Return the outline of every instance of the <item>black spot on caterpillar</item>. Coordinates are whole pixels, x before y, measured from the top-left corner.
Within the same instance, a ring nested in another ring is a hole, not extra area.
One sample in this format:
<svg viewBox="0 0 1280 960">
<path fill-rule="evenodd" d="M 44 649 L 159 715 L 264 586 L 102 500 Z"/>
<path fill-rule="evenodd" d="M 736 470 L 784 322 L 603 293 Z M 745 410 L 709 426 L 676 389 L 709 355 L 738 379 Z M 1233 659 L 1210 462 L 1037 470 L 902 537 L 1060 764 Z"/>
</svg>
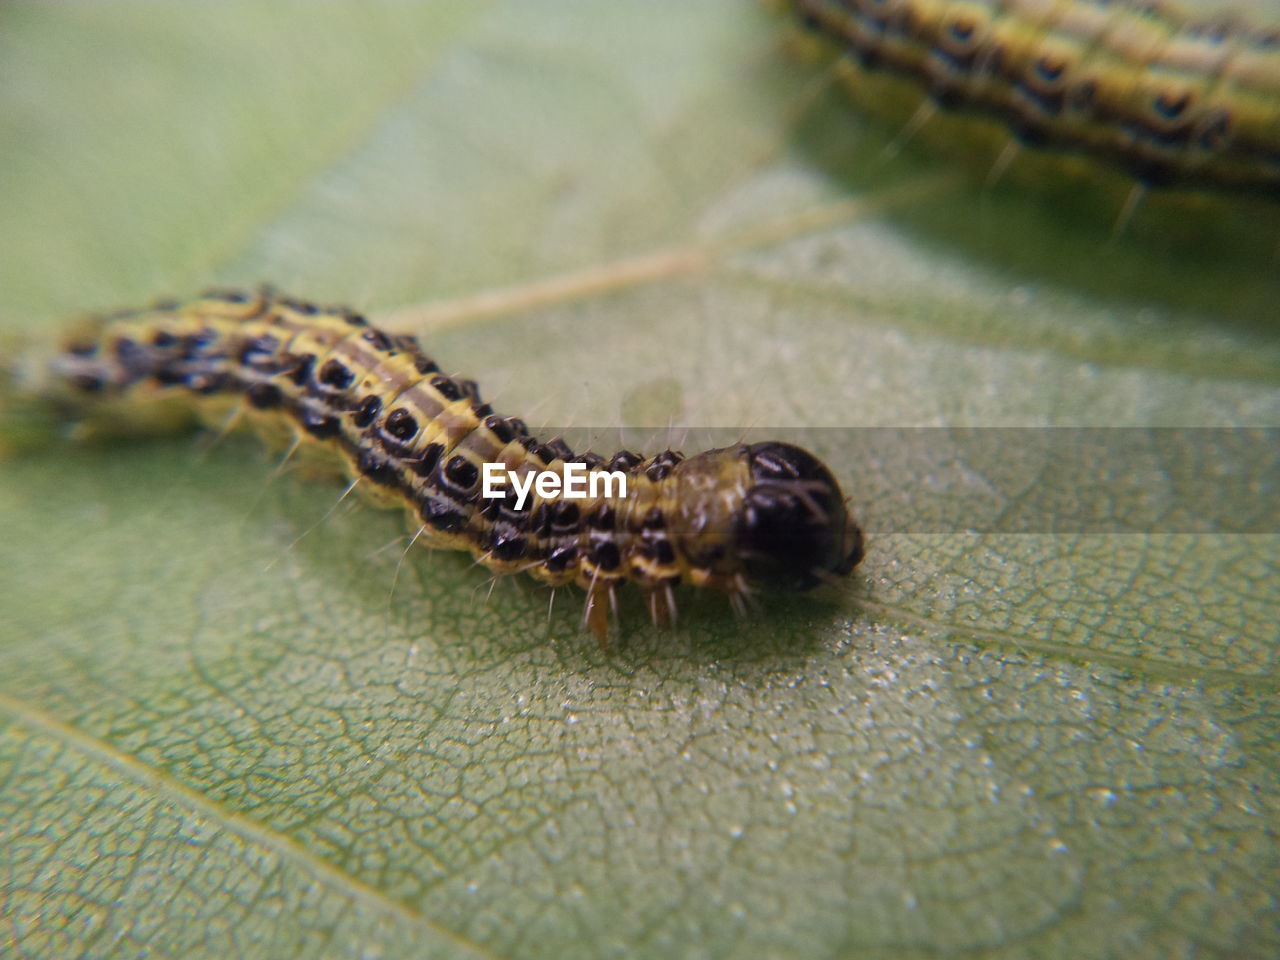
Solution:
<svg viewBox="0 0 1280 960">
<path fill-rule="evenodd" d="M 1236 18 L 1196 19 L 1163 0 L 1076 0 L 1048 3 L 1037 0 L 786 0 L 801 23 L 862 64 L 911 79 L 941 107 L 988 115 L 1005 125 L 1018 142 L 1032 147 L 1081 153 L 1134 178 L 1143 186 L 1210 187 L 1272 196 L 1280 195 L 1280 26 L 1257 27 Z"/>
<path fill-rule="evenodd" d="M 377 504 L 406 510 L 416 540 L 432 547 L 466 550 L 496 574 L 526 573 L 551 586 L 576 583 L 588 591 L 584 619 L 603 644 L 618 586 L 633 582 L 644 592 L 654 622 L 668 622 L 675 614 L 674 588 L 682 584 L 724 592 L 739 608 L 756 587 L 802 590 L 851 571 L 862 557 L 862 536 L 830 471 L 808 451 L 783 443 L 740 444 L 687 457 L 670 450 L 645 458 L 624 450 L 607 458 L 589 452 L 577 455 L 561 438 L 539 442 L 520 419 L 498 415 L 481 398 L 475 383 L 445 375 L 412 337 L 387 334 L 351 310 L 325 308 L 265 291 L 210 293 L 196 299 L 96 317 L 62 347 L 53 364 L 58 387 L 82 424 L 119 420 L 123 403 L 134 411 L 188 406 L 212 423 L 232 415 L 246 417 L 273 443 L 304 446 L 335 461 Z M 486 461 L 522 476 L 537 470 L 562 474 L 568 463 L 584 464 L 588 471 L 617 470 L 627 477 L 626 494 L 569 499 L 530 492 L 527 500 L 482 498 L 480 475 Z"/>
</svg>

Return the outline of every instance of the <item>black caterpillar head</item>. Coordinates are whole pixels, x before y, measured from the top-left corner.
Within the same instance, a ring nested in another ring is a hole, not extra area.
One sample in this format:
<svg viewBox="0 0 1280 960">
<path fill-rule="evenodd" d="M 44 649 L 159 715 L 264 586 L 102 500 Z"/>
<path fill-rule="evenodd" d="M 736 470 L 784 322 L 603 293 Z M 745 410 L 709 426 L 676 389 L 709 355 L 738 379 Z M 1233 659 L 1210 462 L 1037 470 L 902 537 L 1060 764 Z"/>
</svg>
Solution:
<svg viewBox="0 0 1280 960">
<path fill-rule="evenodd" d="M 847 511 L 840 487 L 828 469 L 815 456 L 800 448 L 785 443 L 767 442 L 745 447 L 751 480 L 735 532 L 737 547 L 751 582 L 788 590 L 807 590 L 827 579 L 848 574 L 863 556 L 862 533 Z"/>
</svg>

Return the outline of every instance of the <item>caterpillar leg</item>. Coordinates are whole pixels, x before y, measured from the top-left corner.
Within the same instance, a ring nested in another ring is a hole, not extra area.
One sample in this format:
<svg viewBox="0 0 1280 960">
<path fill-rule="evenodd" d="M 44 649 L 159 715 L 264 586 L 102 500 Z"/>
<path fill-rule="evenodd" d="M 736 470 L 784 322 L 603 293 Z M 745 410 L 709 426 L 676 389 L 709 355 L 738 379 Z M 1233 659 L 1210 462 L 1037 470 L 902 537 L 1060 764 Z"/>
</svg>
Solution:
<svg viewBox="0 0 1280 960">
<path fill-rule="evenodd" d="M 583 614 L 583 622 L 596 637 L 602 650 L 608 647 L 608 636 L 609 616 L 613 591 L 610 585 L 595 580 L 588 589 Z"/>
</svg>

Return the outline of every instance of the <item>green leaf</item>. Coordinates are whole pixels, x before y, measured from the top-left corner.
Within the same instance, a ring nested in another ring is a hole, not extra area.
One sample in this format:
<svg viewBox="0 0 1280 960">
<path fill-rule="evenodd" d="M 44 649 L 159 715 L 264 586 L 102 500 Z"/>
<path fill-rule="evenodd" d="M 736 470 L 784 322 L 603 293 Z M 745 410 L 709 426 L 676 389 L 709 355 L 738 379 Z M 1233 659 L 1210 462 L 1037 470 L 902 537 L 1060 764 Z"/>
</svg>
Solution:
<svg viewBox="0 0 1280 960">
<path fill-rule="evenodd" d="M 1209 518 L 1163 532 L 967 533 L 965 519 L 1012 501 L 1014 478 L 1050 472 L 1030 451 L 985 476 L 968 461 L 962 433 L 904 465 L 871 456 L 834 429 L 813 434 L 873 536 L 850 588 L 781 602 L 744 623 L 717 598 L 686 597 L 678 632 L 655 630 L 626 605 L 623 640 L 604 652 L 577 629 L 578 597 L 497 583 L 457 555 L 402 555 L 399 518 L 343 501 L 333 487 L 279 478 L 251 440 L 206 450 L 184 437 L 93 448 L 53 439 L 0 472 L 0 937 L 26 956 L 427 956 L 1134 957 L 1271 955 L 1278 946 L 1277 537 L 1217 524 L 1226 479 L 1210 465 L 1181 478 L 1177 500 Z M 1280 340 L 1268 314 L 1280 293 L 1263 210 L 1215 197 L 1190 204 L 1215 251 L 1164 234 L 1185 213 L 1156 196 L 1117 243 L 1108 240 L 1114 207 L 1054 203 L 1034 183 L 985 192 L 923 154 L 881 157 L 894 132 L 861 121 L 837 90 L 814 91 L 822 69 L 787 57 L 782 21 L 743 3 L 230 3 L 7 4 L 0 11 L 0 210 L 0 331 L 48 339 L 75 313 L 266 279 L 299 296 L 358 304 L 388 324 L 417 332 L 446 367 L 476 377 L 499 410 L 576 428 L 686 424 L 766 428 L 1065 426 L 1265 426 L 1280 423 Z M 1141 509 L 1142 482 L 1119 466 L 1111 521 Z"/>
</svg>

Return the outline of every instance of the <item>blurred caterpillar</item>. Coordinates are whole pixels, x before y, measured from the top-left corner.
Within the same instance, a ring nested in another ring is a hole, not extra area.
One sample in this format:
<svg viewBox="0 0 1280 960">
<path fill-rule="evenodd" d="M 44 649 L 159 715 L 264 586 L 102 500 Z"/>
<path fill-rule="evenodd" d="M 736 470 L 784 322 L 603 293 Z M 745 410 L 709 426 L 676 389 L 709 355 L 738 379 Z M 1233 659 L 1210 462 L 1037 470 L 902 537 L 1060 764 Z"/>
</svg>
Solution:
<svg viewBox="0 0 1280 960">
<path fill-rule="evenodd" d="M 1084 154 L 1135 179 L 1139 186 L 1209 187 L 1275 197 L 1280 187 L 1280 27 L 1259 28 L 1230 15 L 1198 19 L 1161 0 L 785 0 L 801 23 L 867 68 L 884 70 L 913 81 L 941 107 L 987 115 L 1007 127 L 1017 144 Z"/>
<path fill-rule="evenodd" d="M 306 447 L 344 470 L 377 503 L 406 510 L 415 539 L 431 547 L 466 550 L 496 574 L 527 573 L 552 587 L 575 582 L 588 592 L 583 620 L 604 644 L 618 586 L 631 581 L 643 591 L 655 623 L 675 617 L 674 587 L 683 584 L 724 592 L 740 609 L 755 588 L 805 589 L 850 571 L 862 557 L 862 536 L 830 471 L 810 453 L 785 443 L 740 444 L 687 457 L 669 450 L 647 459 L 623 450 L 609 458 L 575 453 L 560 439 L 539 443 L 518 418 L 496 416 L 472 382 L 446 376 L 411 337 L 386 334 L 347 309 L 325 309 L 263 290 L 255 293 L 211 293 L 185 303 L 168 302 L 92 318 L 54 360 L 55 387 L 72 416 L 90 431 L 133 420 L 194 413 L 211 422 L 241 415 L 272 442 Z M 621 471 L 627 479 L 625 496 L 616 490 L 580 499 L 530 494 L 521 504 L 512 492 L 497 500 L 481 497 L 484 463 L 497 463 L 518 476 L 545 470 L 562 475 L 570 462 L 592 471 Z"/>
</svg>

